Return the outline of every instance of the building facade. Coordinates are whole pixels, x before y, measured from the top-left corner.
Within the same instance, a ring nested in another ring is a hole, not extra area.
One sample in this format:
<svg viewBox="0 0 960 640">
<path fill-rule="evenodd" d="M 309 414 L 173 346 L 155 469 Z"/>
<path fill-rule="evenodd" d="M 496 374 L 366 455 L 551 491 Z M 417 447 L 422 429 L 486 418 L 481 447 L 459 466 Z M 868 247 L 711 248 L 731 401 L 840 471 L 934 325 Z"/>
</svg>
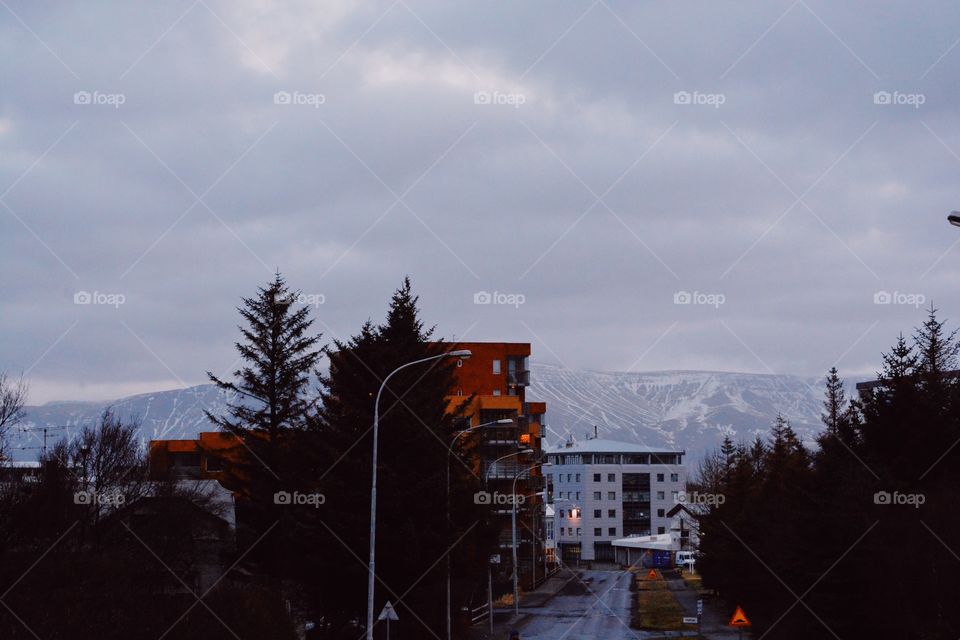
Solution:
<svg viewBox="0 0 960 640">
<path fill-rule="evenodd" d="M 455 349 L 468 349 L 473 353 L 469 359 L 457 361 L 453 394 L 448 400 L 451 411 L 469 398 L 464 427 L 480 427 L 464 436 L 458 443 L 464 451 L 471 451 L 470 462 L 485 491 L 491 495 L 508 496 L 515 491 L 518 497 L 517 518 L 518 561 L 521 583 L 528 588 L 543 579 L 545 571 L 545 523 L 543 494 L 545 487 L 542 471 L 536 464 L 543 461 L 542 444 L 546 406 L 544 402 L 527 402 L 525 389 L 530 385 L 529 357 L 532 349 L 530 343 L 460 342 L 449 346 Z M 495 576 L 502 584 L 511 577 L 512 540 L 512 505 L 491 500 L 491 514 L 498 522 L 498 544 L 500 560 Z M 506 424 L 490 424 L 508 420 Z"/>
<path fill-rule="evenodd" d="M 676 504 L 686 485 L 686 472 L 682 461 L 686 452 L 595 438 L 579 442 L 572 439 L 547 450 L 546 455 L 551 465 L 546 468 L 548 492 L 555 512 L 555 534 L 559 554 L 566 563 L 582 560 L 614 561 L 612 542 L 620 538 L 670 533 L 672 519 L 668 514 Z"/>
</svg>

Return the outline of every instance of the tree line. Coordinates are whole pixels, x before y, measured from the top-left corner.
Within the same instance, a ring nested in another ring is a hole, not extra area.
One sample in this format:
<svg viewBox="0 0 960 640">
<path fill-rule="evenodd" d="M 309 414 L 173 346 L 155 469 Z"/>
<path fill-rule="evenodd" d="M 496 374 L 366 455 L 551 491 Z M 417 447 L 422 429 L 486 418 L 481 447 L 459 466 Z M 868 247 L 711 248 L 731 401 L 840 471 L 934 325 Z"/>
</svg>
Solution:
<svg viewBox="0 0 960 640">
<path fill-rule="evenodd" d="M 700 519 L 703 583 L 732 605 L 742 605 L 760 634 L 773 638 L 852 638 L 953 639 L 960 636 L 960 583 L 955 579 L 960 565 L 960 379 L 956 376 L 958 341 L 931 307 L 926 320 L 909 339 L 901 334 L 883 359 L 876 382 L 849 399 L 835 367 L 827 375 L 822 417 L 824 430 L 808 448 L 783 418 L 778 418 L 768 437 L 735 444 L 729 437 L 701 463 L 695 489 L 725 497 L 712 503 Z"/>
<path fill-rule="evenodd" d="M 208 414 L 212 427 L 232 436 L 236 447 L 201 452 L 219 461 L 221 483 L 236 495 L 236 535 L 224 531 L 216 516 L 225 506 L 200 485 L 151 476 L 137 423 L 106 411 L 99 423 L 50 449 L 31 481 L 0 482 L 0 606 L 0 637 L 9 638 L 295 638 L 311 623 L 310 637 L 358 639 L 365 623 L 373 406 L 380 384 L 395 367 L 451 349 L 422 323 L 409 278 L 392 296 L 384 322 L 366 321 L 355 335 L 322 345 L 308 307 L 298 303 L 299 295 L 279 274 L 240 305 L 239 366 L 229 379 L 207 374 L 230 400 L 224 414 Z M 389 598 L 401 617 L 403 638 L 437 638 L 446 624 L 446 556 L 451 554 L 453 605 L 457 611 L 485 595 L 486 562 L 497 540 L 486 510 L 472 499 L 479 483 L 469 464 L 469 451 L 449 449 L 451 434 L 463 426 L 467 397 L 450 407 L 456 362 L 442 359 L 400 371 L 386 386 L 380 406 L 376 604 L 379 609 Z M 449 455 L 452 492 L 445 491 Z M 218 575 L 205 575 L 210 567 L 220 567 Z M 323 358 L 330 362 L 326 371 L 318 370 Z M 278 497 L 308 496 L 300 502 Z"/>
</svg>

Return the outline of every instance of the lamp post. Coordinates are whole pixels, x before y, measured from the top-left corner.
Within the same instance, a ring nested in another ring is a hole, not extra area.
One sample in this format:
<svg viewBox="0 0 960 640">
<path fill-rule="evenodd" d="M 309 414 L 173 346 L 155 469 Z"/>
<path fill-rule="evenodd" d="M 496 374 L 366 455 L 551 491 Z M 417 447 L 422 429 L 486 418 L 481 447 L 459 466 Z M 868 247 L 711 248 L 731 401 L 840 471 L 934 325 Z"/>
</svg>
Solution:
<svg viewBox="0 0 960 640">
<path fill-rule="evenodd" d="M 491 635 L 493 632 L 493 625 L 492 570 L 492 563 L 488 561 L 488 609 L 490 629 Z M 532 448 L 521 449 L 496 459 L 491 463 L 491 467 L 497 464 L 498 462 L 507 458 L 519 455 L 527 455 L 535 452 Z M 485 492 L 487 488 L 487 482 L 489 475 L 489 467 L 484 473 L 483 482 Z"/>
<path fill-rule="evenodd" d="M 461 436 L 478 429 L 496 425 L 513 424 L 513 419 L 501 419 L 469 427 L 455 433 L 448 448 L 446 476 L 446 514 L 447 536 L 449 543 L 450 513 L 450 491 L 451 479 L 450 460 L 453 448 Z M 446 588 L 447 624 L 447 640 L 452 640 L 452 607 L 451 584 L 451 562 L 449 551 L 446 555 Z"/>
<path fill-rule="evenodd" d="M 369 548 L 367 621 L 366 636 L 367 640 L 373 640 L 375 568 L 376 520 L 377 466 L 378 448 L 379 403 L 382 392 L 391 377 L 405 368 L 430 361 L 451 357 L 466 359 L 472 355 L 471 350 L 455 350 L 409 362 L 396 368 L 385 377 L 380 386 L 375 401 L 373 431 L 372 470 L 370 521 L 370 544 Z"/>
<path fill-rule="evenodd" d="M 538 467 L 552 466 L 551 462 L 541 462 L 533 465 L 515 475 L 512 485 L 512 550 L 513 572 L 513 597 L 514 601 L 515 615 L 519 615 L 519 583 L 518 558 L 516 534 L 516 513 L 517 515 L 516 484 L 517 480 L 524 474 Z"/>
</svg>

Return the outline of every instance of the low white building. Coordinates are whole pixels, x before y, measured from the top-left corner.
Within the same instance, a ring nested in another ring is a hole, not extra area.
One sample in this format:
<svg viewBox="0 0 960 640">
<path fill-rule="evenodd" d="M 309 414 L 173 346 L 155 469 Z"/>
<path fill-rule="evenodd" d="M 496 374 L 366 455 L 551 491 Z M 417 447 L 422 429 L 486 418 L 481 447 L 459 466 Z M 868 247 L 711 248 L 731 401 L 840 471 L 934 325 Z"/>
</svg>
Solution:
<svg viewBox="0 0 960 640">
<path fill-rule="evenodd" d="M 670 533 L 671 519 L 667 514 L 678 502 L 678 496 L 685 490 L 686 472 L 681 460 L 686 452 L 595 438 L 582 441 L 569 440 L 557 446 L 545 449 L 550 465 L 544 468 L 549 491 L 555 512 L 555 534 L 558 550 L 564 563 L 581 560 L 616 561 L 612 541 L 630 536 L 645 536 Z"/>
</svg>

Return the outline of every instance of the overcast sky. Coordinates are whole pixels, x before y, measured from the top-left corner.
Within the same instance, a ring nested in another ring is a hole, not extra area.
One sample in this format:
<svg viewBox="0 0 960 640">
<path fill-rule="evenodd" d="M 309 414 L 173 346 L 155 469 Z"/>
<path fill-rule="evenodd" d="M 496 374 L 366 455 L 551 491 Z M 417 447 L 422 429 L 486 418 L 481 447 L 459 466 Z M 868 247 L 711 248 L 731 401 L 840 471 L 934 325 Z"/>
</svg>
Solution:
<svg viewBox="0 0 960 640">
<path fill-rule="evenodd" d="M 426 317 L 447 338 L 532 342 L 535 359 L 576 368 L 615 370 L 705 369 L 819 375 L 834 364 L 850 379 L 871 375 L 896 334 L 918 325 L 930 300 L 953 322 L 959 318 L 960 231 L 944 219 L 960 202 L 960 121 L 957 117 L 960 58 L 960 4 L 875 1 L 527 2 L 176 0 L 161 3 L 0 1 L 0 369 L 28 374 L 32 404 L 55 399 L 101 399 L 204 382 L 206 369 L 221 373 L 235 365 L 236 305 L 279 269 L 314 308 L 326 338 L 354 333 L 366 318 L 382 319 L 389 295 L 409 273 Z"/>
</svg>

